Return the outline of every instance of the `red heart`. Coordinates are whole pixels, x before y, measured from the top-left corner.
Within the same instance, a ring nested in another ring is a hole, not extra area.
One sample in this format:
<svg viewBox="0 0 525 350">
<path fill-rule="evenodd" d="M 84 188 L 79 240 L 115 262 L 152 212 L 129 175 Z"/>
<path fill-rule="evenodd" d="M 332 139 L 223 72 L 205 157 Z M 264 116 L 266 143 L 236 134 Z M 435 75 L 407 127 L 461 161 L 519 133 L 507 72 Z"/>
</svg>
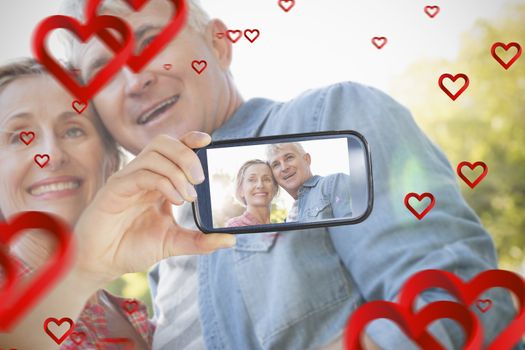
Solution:
<svg viewBox="0 0 525 350">
<path fill-rule="evenodd" d="M 127 313 L 130 315 L 137 311 L 139 305 L 137 301 L 135 300 L 124 300 L 126 301 L 122 302 L 122 307 L 125 311 Z"/>
<path fill-rule="evenodd" d="M 99 347 L 100 343 L 105 344 L 123 344 L 125 345 L 124 350 L 132 350 L 135 348 L 134 343 L 131 339 L 127 338 L 102 338 L 103 339 L 99 339 L 99 341 L 96 345 L 97 349 L 104 350 L 107 348 L 105 347 Z"/>
<path fill-rule="evenodd" d="M 113 16 L 102 16 L 92 19 L 89 24 L 83 25 L 73 18 L 65 16 L 56 15 L 48 17 L 41 22 L 35 30 L 32 44 L 35 57 L 75 96 L 82 101 L 88 101 L 125 65 L 127 60 L 133 49 L 133 39 L 131 31 L 127 24 L 118 18 Z M 60 28 L 66 29 L 74 33 L 80 38 L 82 42 L 86 42 L 93 34 L 98 34 L 102 39 L 116 54 L 114 58 L 104 67 L 99 71 L 88 85 L 84 86 L 79 85 L 76 79 L 50 56 L 45 47 L 46 36 L 52 31 Z M 121 34 L 124 45 L 115 40 L 107 41 L 102 35 L 108 28 L 112 28 Z"/>
<path fill-rule="evenodd" d="M 35 137 L 35 133 L 31 131 L 27 132 L 26 131 L 22 131 L 19 135 L 20 140 L 26 144 L 27 145 L 28 145 L 33 141 Z"/>
<path fill-rule="evenodd" d="M 481 182 L 488 172 L 488 168 L 486 164 L 484 162 L 480 161 L 476 162 L 473 164 L 469 162 L 465 161 L 463 161 L 458 164 L 457 169 L 457 173 L 469 187 L 473 189 L 479 182 Z M 480 166 L 483 168 L 483 172 L 476 178 L 474 182 L 472 182 L 462 173 L 462 169 L 464 166 L 468 166 L 473 171 L 476 167 Z"/>
<path fill-rule="evenodd" d="M 476 301 L 476 306 L 482 313 L 484 313 L 490 309 L 492 305 L 492 301 L 489 299 L 481 299 Z"/>
<path fill-rule="evenodd" d="M 158 34 L 153 41 L 144 48 L 140 54 L 135 55 L 131 52 L 126 64 L 135 72 L 139 72 L 159 53 L 169 44 L 182 29 L 186 22 L 188 14 L 187 3 L 183 0 L 170 0 L 173 4 L 175 10 L 173 18 L 171 20 L 161 33 Z M 86 7 L 86 18 L 89 18 L 88 23 L 95 21 L 99 18 L 96 13 L 98 7 L 102 0 L 88 0 Z M 119 41 L 108 31 L 104 31 L 99 34 L 101 38 L 115 46 L 119 45 Z M 149 0 L 125 0 L 135 11 L 139 11 Z"/>
<path fill-rule="evenodd" d="M 84 342 L 86 338 L 86 334 L 83 332 L 72 332 L 70 336 L 70 338 L 76 345 L 80 345 Z"/>
<path fill-rule="evenodd" d="M 373 301 L 363 305 L 353 313 L 349 321 L 345 330 L 345 349 L 351 349 L 362 350 L 363 348 L 360 341 L 361 335 L 368 323 L 379 318 L 385 318 L 394 322 L 412 339 L 424 350 L 444 349 L 431 335 L 426 332 L 427 326 L 439 319 L 448 318 L 457 321 L 467 333 L 467 340 L 463 349 L 466 350 L 476 350 L 480 349 L 483 343 L 483 332 L 479 321 L 475 315 L 467 308 L 463 305 L 455 302 L 447 301 L 439 301 L 428 304 L 423 309 L 416 313 L 412 313 L 409 308 L 391 302 L 383 301 Z"/>
<path fill-rule="evenodd" d="M 492 45 L 491 49 L 491 53 L 492 55 L 505 69 L 506 70 L 511 67 L 516 60 L 520 57 L 522 52 L 522 48 L 518 43 L 514 42 L 508 43 L 509 44 L 504 44 L 500 42 L 497 42 Z M 516 54 L 507 62 L 505 62 L 497 55 L 496 50 L 499 46 L 500 47 L 507 51 L 512 47 L 516 48 L 517 50 Z"/>
<path fill-rule="evenodd" d="M 36 154 L 34 157 L 34 161 L 42 168 L 46 166 L 50 160 L 50 156 L 47 154 Z"/>
<path fill-rule="evenodd" d="M 227 30 L 226 33 L 226 35 L 228 38 L 232 43 L 236 43 L 242 36 L 242 31 L 240 30 Z"/>
<path fill-rule="evenodd" d="M 164 64 L 163 66 L 165 70 L 170 70 L 172 68 L 172 64 Z"/>
<path fill-rule="evenodd" d="M 261 32 L 257 29 L 246 29 L 244 32 L 244 36 L 252 43 L 259 37 L 260 33 Z"/>
<path fill-rule="evenodd" d="M 388 41 L 386 37 L 373 37 L 372 40 L 373 45 L 375 45 L 377 49 L 381 49 L 382 48 L 386 45 Z"/>
<path fill-rule="evenodd" d="M 466 90 L 469 85 L 469 80 L 468 76 L 462 73 L 457 74 L 454 76 L 448 73 L 446 73 L 441 75 L 438 82 L 441 89 L 454 101 Z M 443 80 L 445 79 L 449 79 L 453 82 L 455 82 L 458 78 L 462 78 L 465 81 L 462 87 L 454 94 L 452 94 L 448 88 L 444 86 Z"/>
<path fill-rule="evenodd" d="M 89 103 L 83 103 L 77 100 L 74 100 L 72 103 L 72 108 L 79 114 L 80 114 L 87 108 L 88 104 Z"/>
<path fill-rule="evenodd" d="M 440 10 L 439 6 L 425 6 L 424 8 L 424 12 L 431 18 L 433 18 L 438 14 Z"/>
<path fill-rule="evenodd" d="M 426 289 L 437 288 L 445 289 L 465 305 L 471 305 L 477 298 L 479 294 L 488 289 L 498 287 L 505 288 L 513 292 L 518 299 L 520 310 L 514 321 L 510 323 L 505 331 L 495 338 L 488 348 L 490 350 L 509 349 L 520 340 L 525 330 L 525 282 L 520 275 L 504 270 L 490 270 L 482 272 L 472 279 L 470 282 L 466 283 L 450 272 L 438 270 L 425 270 L 413 275 L 405 284 L 399 296 L 399 304 L 403 306 L 411 308 L 416 297 Z"/>
<path fill-rule="evenodd" d="M 294 6 L 295 4 L 295 0 L 279 0 L 278 3 L 281 8 L 286 12 L 290 11 Z"/>
<path fill-rule="evenodd" d="M 3 253 L 4 249 L 0 249 L 0 264 L 6 267 L 6 282 L 0 291 L 1 300 L 0 307 L 0 331 L 9 330 L 18 320 L 22 316 L 62 277 L 68 268 L 71 260 L 71 243 L 72 237 L 67 224 L 57 217 L 43 212 L 24 212 L 16 216 L 8 223 L 0 222 L 0 245 L 6 245 L 24 230 L 35 229 L 42 229 L 58 241 L 58 247 L 54 255 L 39 271 L 31 281 L 27 283 L 26 287 L 16 293 L 14 288 L 21 277 L 16 273 L 12 274 L 13 264 L 5 253 Z"/>
<path fill-rule="evenodd" d="M 199 61 L 195 60 L 193 61 L 192 62 L 192 67 L 199 75 L 205 70 L 207 66 L 207 62 L 204 60 Z"/>
<path fill-rule="evenodd" d="M 414 215 L 420 220 L 433 208 L 435 204 L 435 200 L 434 196 L 430 193 L 427 192 L 420 195 L 416 193 L 413 192 L 406 195 L 404 201 L 405 205 L 412 213 Z M 417 199 L 420 203 L 422 199 L 426 197 L 430 199 L 430 204 L 420 213 L 419 213 L 410 205 L 409 200 L 413 197 Z"/>
<path fill-rule="evenodd" d="M 45 320 L 44 325 L 44 329 L 47 334 L 59 345 L 72 333 L 74 329 L 74 325 L 73 321 L 69 318 L 65 317 L 59 320 L 55 318 L 50 317 Z M 64 322 L 69 324 L 70 326 L 68 330 L 60 337 L 58 337 L 48 328 L 49 324 L 50 323 L 54 323 L 58 325 L 56 326 L 60 326 Z"/>
</svg>

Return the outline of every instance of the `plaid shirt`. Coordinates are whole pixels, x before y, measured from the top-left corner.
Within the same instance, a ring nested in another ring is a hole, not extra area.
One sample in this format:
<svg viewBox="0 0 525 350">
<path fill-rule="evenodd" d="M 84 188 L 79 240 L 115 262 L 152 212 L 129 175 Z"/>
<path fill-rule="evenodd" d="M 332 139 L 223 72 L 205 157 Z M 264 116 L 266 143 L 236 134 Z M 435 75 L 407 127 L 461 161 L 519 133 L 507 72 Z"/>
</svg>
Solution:
<svg viewBox="0 0 525 350">
<path fill-rule="evenodd" d="M 104 290 L 100 290 L 88 300 L 75 324 L 74 331 L 60 346 L 59 350 L 114 350 L 131 349 L 136 350 L 151 349 L 152 340 L 155 326 L 148 318 L 146 305 L 135 299 L 126 299 L 115 296 Z M 34 271 L 18 258 L 12 257 L 16 264 L 19 275 L 23 277 L 30 274 Z M 0 282 L 4 279 L 0 270 Z M 132 342 L 134 346 L 123 346 Z"/>
</svg>

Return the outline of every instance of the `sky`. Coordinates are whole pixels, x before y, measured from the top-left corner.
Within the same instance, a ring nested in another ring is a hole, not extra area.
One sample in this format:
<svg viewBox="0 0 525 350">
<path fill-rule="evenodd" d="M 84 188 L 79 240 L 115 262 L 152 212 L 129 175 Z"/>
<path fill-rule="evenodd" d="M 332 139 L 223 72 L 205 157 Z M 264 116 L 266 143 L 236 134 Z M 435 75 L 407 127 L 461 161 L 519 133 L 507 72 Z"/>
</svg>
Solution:
<svg viewBox="0 0 525 350">
<path fill-rule="evenodd" d="M 265 97 L 277 100 L 288 100 L 308 89 L 320 87 L 342 81 L 350 80 L 373 86 L 388 92 L 392 79 L 400 74 L 412 63 L 423 58 L 436 58 L 455 59 L 460 45 L 462 33 L 470 29 L 477 20 L 498 18 L 508 4 L 523 3 L 525 0 L 450 0 L 430 1 L 402 0 L 393 1 L 381 0 L 354 1 L 342 0 L 296 0 L 295 6 L 287 13 L 278 6 L 277 0 L 200 0 L 203 6 L 213 18 L 220 18 L 232 29 L 259 29 L 260 35 L 253 44 L 244 38 L 235 43 L 232 72 L 244 98 Z M 57 14 L 60 0 L 1 0 L 0 5 L 0 38 L 1 45 L 0 62 L 17 57 L 30 55 L 30 38 L 35 25 L 46 16 Z M 389 42 L 380 50 L 371 44 L 371 38 L 376 36 L 385 36 Z M 432 19 L 422 11 L 427 4 L 440 6 L 440 12 Z"/>
</svg>

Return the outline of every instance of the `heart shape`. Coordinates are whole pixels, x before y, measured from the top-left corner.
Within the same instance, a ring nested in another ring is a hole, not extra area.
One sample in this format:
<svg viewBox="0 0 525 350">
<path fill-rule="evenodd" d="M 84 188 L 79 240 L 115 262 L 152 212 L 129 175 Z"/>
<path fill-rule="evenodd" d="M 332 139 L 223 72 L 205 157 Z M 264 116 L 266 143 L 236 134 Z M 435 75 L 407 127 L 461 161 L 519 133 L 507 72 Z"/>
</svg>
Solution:
<svg viewBox="0 0 525 350">
<path fill-rule="evenodd" d="M 441 89 L 454 101 L 466 90 L 469 85 L 469 80 L 468 76 L 462 73 L 457 74 L 454 76 L 448 73 L 446 73 L 441 75 L 438 82 Z M 451 93 L 449 89 L 444 85 L 444 81 L 445 79 L 449 79 L 453 82 L 460 78 L 464 80 L 464 84 L 463 85 L 455 94 Z"/>
<path fill-rule="evenodd" d="M 72 108 L 79 114 L 80 114 L 87 108 L 88 104 L 89 103 L 84 103 L 77 100 L 74 100 L 72 103 Z"/>
<path fill-rule="evenodd" d="M 279 0 L 278 3 L 279 6 L 286 12 L 290 11 L 294 6 L 295 4 L 295 0 Z"/>
<path fill-rule="evenodd" d="M 416 313 L 412 313 L 409 308 L 391 302 L 383 301 L 373 301 L 363 305 L 353 313 L 349 321 L 345 330 L 344 340 L 346 349 L 350 349 L 363 350 L 360 340 L 362 334 L 368 324 L 374 320 L 382 318 L 388 319 L 394 322 L 413 340 L 424 350 L 444 349 L 433 337 L 426 332 L 426 327 L 436 320 L 446 318 L 456 320 L 463 328 L 467 334 L 467 339 L 463 350 L 476 350 L 480 349 L 483 343 L 483 331 L 479 321 L 475 315 L 467 308 L 463 305 L 458 303 L 447 301 L 439 301 L 428 304 L 422 309 Z"/>
<path fill-rule="evenodd" d="M 47 69 L 52 74 L 75 96 L 81 101 L 88 101 L 125 65 L 128 58 L 132 52 L 134 43 L 131 30 L 125 22 L 114 16 L 101 16 L 94 18 L 86 25 L 82 25 L 75 19 L 67 16 L 55 15 L 46 18 L 39 24 L 35 30 L 32 43 L 34 55 Z M 72 32 L 84 42 L 96 34 L 117 54 L 96 74 L 88 85 L 84 86 L 79 85 L 74 75 L 68 72 L 49 55 L 45 46 L 46 38 L 51 31 L 62 28 Z M 102 35 L 109 28 L 116 30 L 122 37 L 123 45 L 112 37 L 112 40 L 106 40 Z"/>
<path fill-rule="evenodd" d="M 69 318 L 65 317 L 59 320 L 55 318 L 51 317 L 45 320 L 44 325 L 44 329 L 47 334 L 59 345 L 72 333 L 74 329 L 74 325 L 73 321 Z M 68 323 L 69 325 L 69 329 L 65 332 L 61 335 L 63 336 L 57 337 L 49 328 L 49 324 L 52 323 L 56 324 L 59 328 L 62 323 Z"/>
<path fill-rule="evenodd" d="M 124 310 L 124 311 L 130 315 L 137 311 L 139 305 L 138 301 L 134 300 L 126 300 L 122 302 L 122 305 L 121 305 Z"/>
<path fill-rule="evenodd" d="M 164 64 L 163 67 L 164 69 L 169 71 L 172 67 L 172 64 Z"/>
<path fill-rule="evenodd" d="M 187 20 L 188 14 L 188 8 L 185 0 L 169 0 L 173 5 L 176 10 L 171 20 L 165 28 L 157 35 L 153 41 L 149 44 L 137 55 L 130 52 L 127 61 L 127 66 L 131 68 L 134 72 L 139 72 L 159 53 L 171 42 L 182 29 Z M 89 24 L 99 18 L 96 13 L 98 7 L 102 0 L 88 0 L 85 13 Z M 107 30 L 99 34 L 101 38 L 115 46 L 119 45 L 119 41 L 113 37 L 113 35 Z M 149 0 L 125 0 L 135 11 L 139 11 Z"/>
<path fill-rule="evenodd" d="M 70 339 L 77 345 L 81 345 L 86 339 L 86 334 L 83 332 L 72 332 L 70 335 Z"/>
<path fill-rule="evenodd" d="M 204 71 L 207 66 L 207 62 L 204 60 L 199 61 L 195 60 L 193 61 L 192 62 L 192 67 L 199 75 Z"/>
<path fill-rule="evenodd" d="M 260 33 L 261 32 L 257 29 L 246 29 L 244 32 L 244 36 L 252 43 L 259 37 Z"/>
<path fill-rule="evenodd" d="M 135 346 L 134 342 L 131 339 L 127 338 L 100 338 L 96 345 L 98 350 L 104 350 L 108 347 L 100 346 L 98 346 L 102 343 L 103 344 L 123 344 L 125 345 L 124 350 L 134 350 Z"/>
<path fill-rule="evenodd" d="M 425 6 L 424 8 L 424 12 L 431 18 L 433 18 L 438 14 L 440 10 L 439 6 Z"/>
<path fill-rule="evenodd" d="M 504 44 L 500 42 L 497 42 L 492 45 L 491 49 L 491 53 L 494 59 L 500 63 L 504 68 L 506 70 L 511 67 L 514 63 L 521 55 L 522 51 L 522 47 L 516 42 L 511 42 L 507 44 Z M 506 51 L 507 51 L 512 47 L 516 48 L 517 51 L 515 55 L 507 62 L 503 61 L 503 59 L 496 53 L 496 49 L 498 48 L 502 48 Z"/>
<path fill-rule="evenodd" d="M 471 188 L 473 189 L 488 173 L 488 169 L 487 165 L 483 162 L 482 161 L 478 161 L 473 164 L 469 162 L 465 161 L 463 161 L 458 164 L 457 169 L 457 173 L 460 178 Z M 463 174 L 463 170 L 462 170 L 464 166 L 468 166 L 472 171 L 479 166 L 483 167 L 483 172 L 472 182 Z"/>
<path fill-rule="evenodd" d="M 34 156 L 34 160 L 38 166 L 39 165 L 42 168 L 46 166 L 50 160 L 50 156 L 47 154 L 37 154 Z"/>
<path fill-rule="evenodd" d="M 0 249 L 0 262 L 6 269 L 6 276 L 7 282 L 0 291 L 1 300 L 0 307 L 0 331 L 7 331 L 60 279 L 68 269 L 72 256 L 72 235 L 67 224 L 57 217 L 47 213 L 31 211 L 21 213 L 12 218 L 8 223 L 0 222 L 0 245 L 7 245 L 25 230 L 34 229 L 41 229 L 57 240 L 58 244 L 55 253 L 45 265 L 35 275 L 22 291 L 13 288 L 20 279 L 19 274 L 13 272 L 14 265 L 10 258 L 4 253 L 5 249 Z"/>
<path fill-rule="evenodd" d="M 377 49 L 381 49 L 382 48 L 387 44 L 388 40 L 386 37 L 373 37 L 371 41 L 372 41 L 373 45 L 376 46 Z"/>
<path fill-rule="evenodd" d="M 420 195 L 416 193 L 413 192 L 406 195 L 404 201 L 406 207 L 411 211 L 414 216 L 420 220 L 433 208 L 435 204 L 435 200 L 434 196 L 430 193 L 426 192 Z M 428 206 L 420 213 L 419 213 L 410 205 L 409 201 L 411 198 L 415 198 L 420 202 L 421 202 L 423 198 L 429 198 L 430 202 Z"/>
<path fill-rule="evenodd" d="M 441 288 L 446 290 L 465 305 L 469 306 L 475 301 L 482 292 L 488 289 L 499 287 L 507 289 L 513 292 L 517 298 L 520 309 L 515 319 L 507 326 L 506 330 L 496 337 L 487 349 L 492 350 L 505 349 L 509 349 L 520 340 L 525 330 L 525 282 L 522 277 L 512 272 L 504 270 L 488 270 L 481 273 L 474 277 L 470 282 L 466 283 L 450 272 L 438 270 L 425 270 L 415 274 L 406 282 L 401 291 L 399 297 L 399 304 L 406 307 L 412 308 L 415 299 L 419 294 L 425 290 L 433 288 Z"/>
<path fill-rule="evenodd" d="M 481 299 L 476 301 L 476 307 L 483 313 L 484 313 L 490 309 L 492 305 L 492 300 L 488 299 Z"/>
<path fill-rule="evenodd" d="M 240 30 L 227 30 L 226 33 L 227 38 L 233 43 L 236 43 L 242 36 L 242 31 Z"/>
<path fill-rule="evenodd" d="M 25 144 L 28 145 L 33 141 L 35 137 L 35 133 L 31 131 L 27 132 L 28 131 L 21 131 L 19 135 L 20 140 Z"/>
</svg>

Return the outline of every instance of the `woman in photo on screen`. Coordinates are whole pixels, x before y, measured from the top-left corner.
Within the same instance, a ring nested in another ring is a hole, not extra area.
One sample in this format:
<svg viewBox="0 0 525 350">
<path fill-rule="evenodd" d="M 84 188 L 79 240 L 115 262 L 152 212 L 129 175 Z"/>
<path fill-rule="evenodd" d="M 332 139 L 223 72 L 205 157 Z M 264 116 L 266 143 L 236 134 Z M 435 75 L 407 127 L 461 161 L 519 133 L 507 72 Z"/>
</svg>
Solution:
<svg viewBox="0 0 525 350">
<path fill-rule="evenodd" d="M 273 198 L 277 195 L 279 188 L 276 180 L 273 175 L 270 167 L 267 162 L 257 159 L 246 161 L 242 166 L 241 166 L 236 177 L 236 186 L 235 197 L 246 209 L 242 215 L 229 219 L 224 226 L 231 227 L 248 226 L 266 224 L 270 224 L 271 205 Z"/>
</svg>

